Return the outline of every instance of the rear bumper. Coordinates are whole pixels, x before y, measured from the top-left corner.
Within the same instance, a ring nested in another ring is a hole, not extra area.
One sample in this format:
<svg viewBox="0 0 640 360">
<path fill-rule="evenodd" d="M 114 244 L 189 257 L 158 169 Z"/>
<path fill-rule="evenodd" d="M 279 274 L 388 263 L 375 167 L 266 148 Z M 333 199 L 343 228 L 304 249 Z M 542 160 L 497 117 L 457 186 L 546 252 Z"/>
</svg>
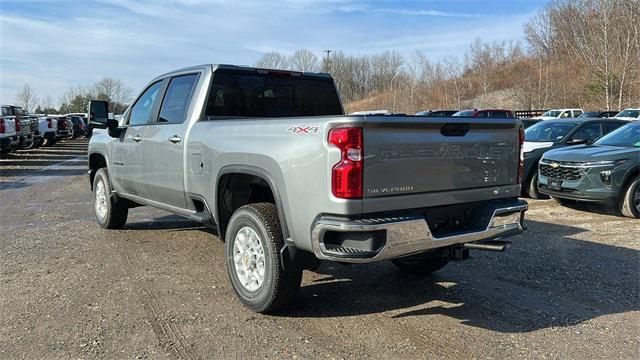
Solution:
<svg viewBox="0 0 640 360">
<path fill-rule="evenodd" d="M 440 237 L 435 236 L 430 229 L 429 220 L 422 215 L 410 215 L 404 216 L 368 218 L 349 220 L 327 217 L 317 220 L 312 230 L 312 244 L 315 256 L 321 259 L 353 263 L 365 263 L 405 256 L 433 249 L 472 242 L 492 240 L 516 235 L 524 231 L 524 214 L 528 207 L 526 202 L 519 200 L 514 200 L 508 203 L 503 202 L 494 208 L 486 226 L 482 230 L 462 233 Z M 337 237 L 351 244 L 358 244 L 359 240 L 364 246 L 338 246 L 326 243 L 326 238 Z"/>
</svg>

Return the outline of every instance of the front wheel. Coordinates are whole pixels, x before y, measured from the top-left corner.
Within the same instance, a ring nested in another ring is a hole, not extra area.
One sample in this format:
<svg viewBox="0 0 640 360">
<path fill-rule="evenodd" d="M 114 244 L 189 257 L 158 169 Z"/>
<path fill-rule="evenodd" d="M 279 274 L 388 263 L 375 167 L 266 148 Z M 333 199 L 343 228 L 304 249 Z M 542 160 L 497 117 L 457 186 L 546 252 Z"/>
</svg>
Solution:
<svg viewBox="0 0 640 360">
<path fill-rule="evenodd" d="M 448 250 L 446 249 L 438 249 L 418 254 L 395 259 L 390 260 L 400 271 L 417 275 L 427 275 L 440 269 L 447 265 L 449 261 Z"/>
<path fill-rule="evenodd" d="M 531 199 L 545 199 L 549 198 L 545 195 L 540 193 L 538 189 L 538 175 L 537 173 L 532 176 L 527 188 L 527 193 Z"/>
<path fill-rule="evenodd" d="M 622 196 L 621 204 L 620 204 L 622 215 L 633 218 L 640 218 L 640 177 L 630 182 L 630 183 L 626 190 Z"/>
<path fill-rule="evenodd" d="M 109 180 L 108 173 L 106 168 L 101 168 L 96 172 L 93 184 L 93 199 L 92 203 L 97 221 L 101 227 L 108 229 L 121 229 L 126 222 L 128 214 L 128 206 L 121 200 L 112 194 L 112 188 Z"/>
<path fill-rule="evenodd" d="M 260 313 L 269 313 L 285 307 L 294 299 L 301 284 L 302 269 L 294 264 L 289 264 L 285 270 L 282 265 L 281 250 L 284 244 L 283 237 L 277 212 L 273 203 L 257 203 L 243 206 L 236 210 L 231 218 L 226 233 L 225 253 L 227 270 L 233 289 L 241 301 L 247 308 Z"/>
</svg>

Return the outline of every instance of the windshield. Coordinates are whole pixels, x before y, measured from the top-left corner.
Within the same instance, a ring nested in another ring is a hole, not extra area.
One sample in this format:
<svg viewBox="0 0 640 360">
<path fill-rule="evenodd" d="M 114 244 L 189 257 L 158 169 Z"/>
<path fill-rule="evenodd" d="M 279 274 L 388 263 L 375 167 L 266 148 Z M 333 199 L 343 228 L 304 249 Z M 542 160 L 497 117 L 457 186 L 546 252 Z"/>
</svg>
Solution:
<svg viewBox="0 0 640 360">
<path fill-rule="evenodd" d="M 550 110 L 542 114 L 542 116 L 549 117 L 558 117 L 560 115 L 561 111 L 557 110 Z"/>
<path fill-rule="evenodd" d="M 640 124 L 635 122 L 630 124 L 625 125 L 611 132 L 595 142 L 595 145 L 604 146 L 631 147 L 640 147 Z"/>
<path fill-rule="evenodd" d="M 459 117 L 457 116 L 464 117 L 470 117 L 473 115 L 474 111 L 472 110 L 469 110 L 465 111 L 460 111 L 453 114 L 452 116 L 454 116 Z"/>
<path fill-rule="evenodd" d="M 624 117 L 639 118 L 640 116 L 640 110 L 636 110 L 628 109 L 626 110 L 624 110 L 617 114 L 615 117 Z"/>
<path fill-rule="evenodd" d="M 525 129 L 525 141 L 541 142 L 550 141 L 555 142 L 563 139 L 576 125 L 576 123 L 560 122 L 542 121 Z"/>
<path fill-rule="evenodd" d="M 586 112 L 577 117 L 582 118 L 598 117 L 600 113 L 598 112 Z"/>
</svg>

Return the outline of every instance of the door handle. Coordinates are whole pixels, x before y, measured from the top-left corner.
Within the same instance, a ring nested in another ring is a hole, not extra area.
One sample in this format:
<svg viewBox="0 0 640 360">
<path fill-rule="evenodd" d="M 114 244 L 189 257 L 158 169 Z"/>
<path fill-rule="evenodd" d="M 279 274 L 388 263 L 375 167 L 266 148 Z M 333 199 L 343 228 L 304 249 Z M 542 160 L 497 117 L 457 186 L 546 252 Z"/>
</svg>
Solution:
<svg viewBox="0 0 640 360">
<path fill-rule="evenodd" d="M 139 135 L 137 135 L 132 138 L 135 142 L 140 142 L 142 139 L 143 138 Z"/>
<path fill-rule="evenodd" d="M 175 144 L 176 143 L 180 142 L 182 139 L 178 135 L 174 135 L 167 140 Z"/>
</svg>

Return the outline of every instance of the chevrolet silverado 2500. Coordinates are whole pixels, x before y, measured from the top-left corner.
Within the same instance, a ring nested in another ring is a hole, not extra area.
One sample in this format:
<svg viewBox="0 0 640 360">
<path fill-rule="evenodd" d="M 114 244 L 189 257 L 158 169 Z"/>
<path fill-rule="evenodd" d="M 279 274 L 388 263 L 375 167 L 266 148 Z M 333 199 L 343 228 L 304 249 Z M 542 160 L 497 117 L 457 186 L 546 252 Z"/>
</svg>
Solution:
<svg viewBox="0 0 640 360">
<path fill-rule="evenodd" d="M 225 244 L 226 265 L 232 287 L 244 305 L 257 312 L 270 312 L 288 305 L 300 287 L 302 270 L 317 266 L 319 259 L 349 263 L 361 263 L 389 259 L 402 271 L 424 274 L 440 269 L 452 258 L 464 258 L 469 249 L 502 251 L 509 243 L 499 239 L 522 232 L 526 202 L 519 201 L 523 135 L 521 122 L 514 118 L 429 118 L 395 115 L 345 116 L 334 82 L 328 74 L 304 73 L 222 65 L 204 65 L 163 74 L 149 83 L 119 121 L 108 119 L 108 103 L 91 101 L 89 124 L 97 129 L 89 143 L 89 174 L 96 220 L 102 227 L 115 229 L 124 227 L 129 208 L 142 205 L 154 206 L 214 227 Z"/>
</svg>

